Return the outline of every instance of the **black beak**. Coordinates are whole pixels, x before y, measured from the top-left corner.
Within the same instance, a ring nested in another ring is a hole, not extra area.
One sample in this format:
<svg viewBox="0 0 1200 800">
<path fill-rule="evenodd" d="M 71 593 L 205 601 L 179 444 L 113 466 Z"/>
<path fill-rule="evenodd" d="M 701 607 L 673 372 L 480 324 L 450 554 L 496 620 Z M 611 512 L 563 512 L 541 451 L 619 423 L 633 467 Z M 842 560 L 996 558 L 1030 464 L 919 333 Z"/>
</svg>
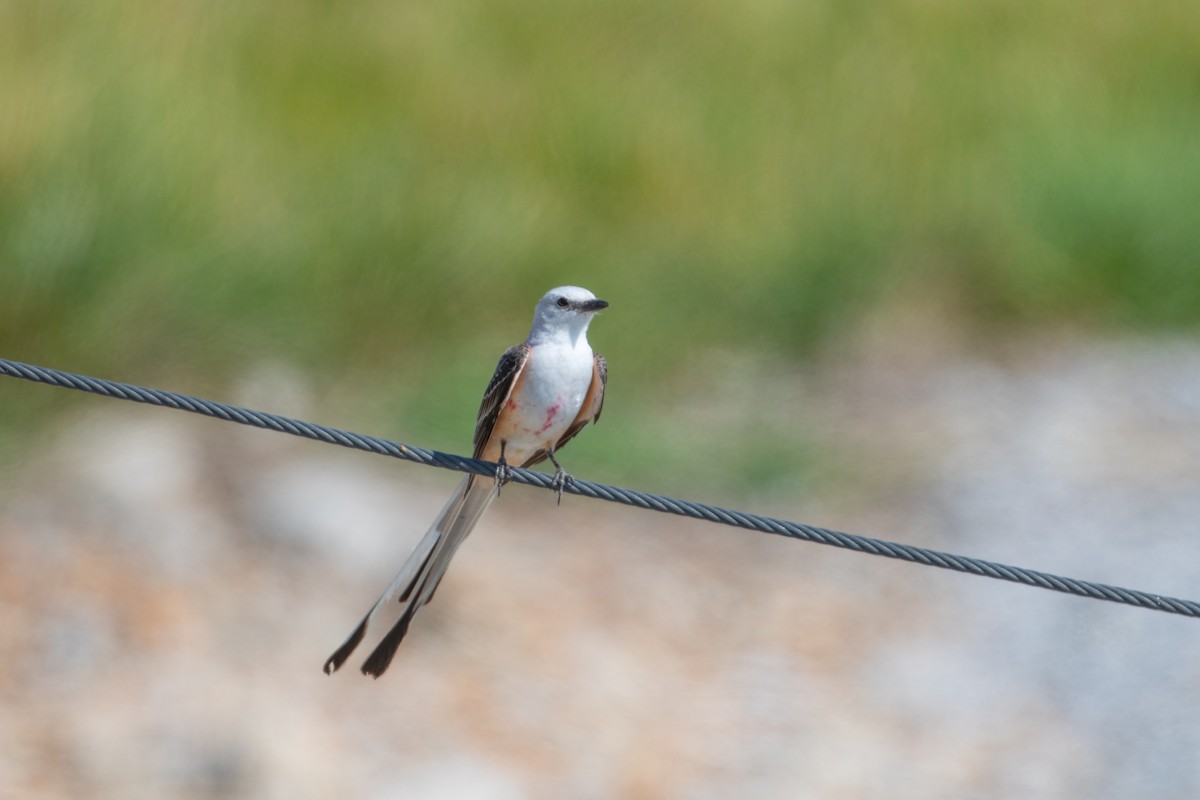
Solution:
<svg viewBox="0 0 1200 800">
<path fill-rule="evenodd" d="M 583 301 L 578 306 L 580 310 L 588 312 L 594 312 L 602 310 L 608 307 L 609 303 L 606 301 L 598 299 L 593 299 L 591 300 Z"/>
</svg>

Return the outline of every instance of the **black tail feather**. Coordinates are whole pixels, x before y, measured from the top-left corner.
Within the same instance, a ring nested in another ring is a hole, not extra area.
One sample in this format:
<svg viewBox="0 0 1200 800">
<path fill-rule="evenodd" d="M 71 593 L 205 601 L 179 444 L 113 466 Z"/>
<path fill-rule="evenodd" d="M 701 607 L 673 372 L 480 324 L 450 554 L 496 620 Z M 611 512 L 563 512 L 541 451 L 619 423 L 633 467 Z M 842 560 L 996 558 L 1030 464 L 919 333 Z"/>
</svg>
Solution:
<svg viewBox="0 0 1200 800">
<path fill-rule="evenodd" d="M 381 676 L 388 667 L 407 632 L 411 621 L 418 606 L 414 603 L 405 609 L 401 617 L 370 655 L 363 664 L 361 670 L 364 675 L 368 675 L 374 678 Z"/>
<path fill-rule="evenodd" d="M 324 674 L 331 675 L 342 666 L 351 654 L 361 642 L 365 635 L 370 614 L 369 612 L 347 639 L 327 660 L 324 665 Z"/>
</svg>

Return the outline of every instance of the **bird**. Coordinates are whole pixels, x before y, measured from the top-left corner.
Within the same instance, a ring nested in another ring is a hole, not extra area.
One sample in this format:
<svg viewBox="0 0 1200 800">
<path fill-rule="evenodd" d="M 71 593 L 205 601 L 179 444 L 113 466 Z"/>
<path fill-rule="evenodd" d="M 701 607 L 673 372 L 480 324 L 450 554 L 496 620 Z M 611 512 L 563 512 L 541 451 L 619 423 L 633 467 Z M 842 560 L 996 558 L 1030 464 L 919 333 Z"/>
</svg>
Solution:
<svg viewBox="0 0 1200 800">
<path fill-rule="evenodd" d="M 464 479 L 398 573 L 351 634 L 324 663 L 324 672 L 330 675 L 341 667 L 363 640 L 371 623 L 387 612 L 400 615 L 360 667 L 363 674 L 378 678 L 387 670 L 417 611 L 431 600 L 456 551 L 508 480 L 510 465 L 528 468 L 549 459 L 555 468 L 553 483 L 559 504 L 565 487 L 572 481 L 555 455 L 587 425 L 598 420 L 602 411 L 607 378 L 607 360 L 588 345 L 587 330 L 594 316 L 609 305 L 585 288 L 564 285 L 547 292 L 536 305 L 528 338 L 504 352 L 485 390 L 473 432 L 474 458 L 497 463 L 494 479 L 473 474 Z"/>
</svg>

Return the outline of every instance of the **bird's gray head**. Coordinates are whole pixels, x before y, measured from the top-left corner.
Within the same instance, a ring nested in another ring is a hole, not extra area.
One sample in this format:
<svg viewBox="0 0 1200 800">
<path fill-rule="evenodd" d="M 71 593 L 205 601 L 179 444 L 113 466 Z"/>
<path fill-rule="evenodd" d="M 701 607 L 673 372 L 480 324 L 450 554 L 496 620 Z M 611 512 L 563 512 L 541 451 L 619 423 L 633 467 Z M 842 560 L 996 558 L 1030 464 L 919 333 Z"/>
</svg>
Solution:
<svg viewBox="0 0 1200 800">
<path fill-rule="evenodd" d="M 585 332 L 592 317 L 598 312 L 608 306 L 607 302 L 599 299 L 589 290 L 574 286 L 564 286 L 553 289 L 544 295 L 536 306 L 533 325 L 529 338 L 536 339 L 551 333 L 566 334 L 573 340 Z"/>
</svg>

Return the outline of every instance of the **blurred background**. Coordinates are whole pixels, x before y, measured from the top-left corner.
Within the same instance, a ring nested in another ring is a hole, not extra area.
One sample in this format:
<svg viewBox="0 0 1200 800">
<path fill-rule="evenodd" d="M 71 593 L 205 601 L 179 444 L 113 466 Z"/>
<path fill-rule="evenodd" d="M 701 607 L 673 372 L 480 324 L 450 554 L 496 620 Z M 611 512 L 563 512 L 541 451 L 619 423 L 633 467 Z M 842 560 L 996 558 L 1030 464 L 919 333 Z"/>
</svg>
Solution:
<svg viewBox="0 0 1200 800">
<path fill-rule="evenodd" d="M 0 356 L 225 401 L 465 454 L 481 392 L 502 349 L 524 338 L 537 297 L 556 284 L 583 284 L 611 303 L 589 336 L 611 365 L 605 416 L 564 454 L 575 475 L 1166 594 L 1200 598 L 1200 5 L 1044 2 L 525 2 L 206 4 L 134 1 L 118 4 L 0 2 Z M 1194 622 L 639 512 L 515 486 L 492 508 L 383 680 L 319 669 L 391 576 L 457 482 L 457 476 L 180 414 L 8 380 L 0 384 L 0 791 L 12 797 L 858 798 L 1197 797 L 1200 780 L 1200 630 Z"/>
</svg>

